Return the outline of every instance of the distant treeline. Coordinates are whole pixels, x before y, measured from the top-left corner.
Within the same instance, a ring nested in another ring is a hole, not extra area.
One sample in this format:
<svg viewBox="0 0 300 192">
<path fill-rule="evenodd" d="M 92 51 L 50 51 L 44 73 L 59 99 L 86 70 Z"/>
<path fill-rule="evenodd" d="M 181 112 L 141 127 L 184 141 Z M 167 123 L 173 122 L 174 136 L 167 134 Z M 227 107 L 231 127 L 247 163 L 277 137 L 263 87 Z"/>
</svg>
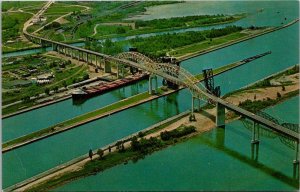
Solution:
<svg viewBox="0 0 300 192">
<path fill-rule="evenodd" d="M 217 23 L 227 22 L 230 21 L 234 21 L 236 18 L 232 16 L 228 16 L 221 14 L 217 14 L 219 15 L 206 15 L 194 16 L 178 17 L 161 19 L 157 19 L 146 21 L 144 21 L 140 20 L 136 21 L 136 26 L 137 28 L 146 27 L 158 29 L 164 28 L 181 27 L 191 26 L 212 24 Z"/>
<path fill-rule="evenodd" d="M 219 37 L 233 33 L 243 30 L 243 28 L 238 26 L 227 26 L 227 27 L 220 29 L 214 29 L 206 31 L 196 32 L 191 32 L 172 34 L 166 34 L 154 36 L 146 38 L 136 38 L 129 41 L 132 46 L 136 47 L 139 51 L 140 52 L 151 57 L 155 57 L 164 56 L 166 51 L 187 45 L 188 45 L 200 42 L 206 40 L 207 38 L 212 40 L 212 38 Z"/>
</svg>

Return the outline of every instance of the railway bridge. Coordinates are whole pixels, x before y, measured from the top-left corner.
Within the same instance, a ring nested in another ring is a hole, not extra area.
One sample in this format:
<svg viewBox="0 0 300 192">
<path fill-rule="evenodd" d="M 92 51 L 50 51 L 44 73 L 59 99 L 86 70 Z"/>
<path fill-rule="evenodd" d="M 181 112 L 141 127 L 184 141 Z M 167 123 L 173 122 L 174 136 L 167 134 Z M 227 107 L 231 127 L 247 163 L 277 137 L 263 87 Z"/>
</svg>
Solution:
<svg viewBox="0 0 300 192">
<path fill-rule="evenodd" d="M 159 76 L 173 83 L 187 88 L 190 90 L 192 97 L 192 103 L 191 114 L 193 117 L 194 109 L 194 103 L 195 99 L 207 101 L 208 100 L 212 101 L 216 106 L 217 113 L 215 122 L 218 127 L 225 127 L 225 109 L 230 110 L 252 121 L 254 127 L 258 124 L 265 126 L 278 133 L 279 133 L 296 141 L 297 145 L 299 144 L 299 133 L 298 133 L 261 116 L 254 114 L 213 95 L 190 73 L 181 67 L 167 63 L 159 63 L 154 61 L 138 52 L 127 52 L 119 54 L 115 57 L 108 55 L 59 42 L 51 40 L 28 33 L 24 25 L 23 35 L 30 41 L 34 43 L 39 44 L 43 47 L 48 46 L 52 46 L 53 50 L 65 55 L 93 65 L 99 69 L 104 69 L 105 72 L 111 72 L 111 66 L 115 65 L 117 69 L 117 76 L 119 77 L 124 70 L 125 66 L 136 68 L 150 73 L 149 82 L 149 93 L 154 93 L 157 86 L 157 83 L 153 91 L 152 80 Z M 258 143 L 258 135 L 253 128 L 252 141 L 256 141 L 253 143 Z M 297 146 L 295 162 L 299 163 L 298 156 L 298 148 Z"/>
</svg>

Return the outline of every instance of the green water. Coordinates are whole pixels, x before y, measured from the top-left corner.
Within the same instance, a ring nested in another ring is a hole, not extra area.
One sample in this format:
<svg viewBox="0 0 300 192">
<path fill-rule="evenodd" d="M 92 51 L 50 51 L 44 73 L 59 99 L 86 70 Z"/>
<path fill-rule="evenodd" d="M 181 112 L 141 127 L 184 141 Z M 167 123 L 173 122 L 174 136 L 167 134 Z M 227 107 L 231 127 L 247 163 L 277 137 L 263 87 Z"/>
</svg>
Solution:
<svg viewBox="0 0 300 192">
<path fill-rule="evenodd" d="M 132 190 L 139 191 L 166 190 L 168 191 L 181 190 L 185 191 L 190 190 L 253 190 L 257 191 L 270 190 L 274 191 L 293 190 L 297 189 L 294 185 L 298 183 L 293 179 L 293 166 L 294 150 L 281 143 L 279 137 L 271 138 L 261 135 L 257 159 L 252 159 L 251 146 L 251 131 L 245 128 L 241 121 L 235 121 L 226 125 L 225 129 L 217 128 L 209 132 L 184 142 L 155 153 L 136 163 L 131 162 L 126 165 L 121 165 L 117 166 L 93 176 L 78 180 L 57 189 L 57 191 L 84 191 Z M 299 109 L 294 106 L 299 106 L 299 97 L 296 97 L 265 111 L 272 110 L 279 117 L 288 122 L 298 122 Z M 287 117 L 286 115 L 287 110 L 291 112 Z"/>
<path fill-rule="evenodd" d="M 250 63 L 237 69 L 242 76 L 249 76 L 249 78 L 241 78 L 237 82 L 231 75 L 237 72 L 228 72 L 216 78 L 216 83 L 222 85 L 221 90 L 223 94 L 238 87 L 241 87 L 258 80 L 266 76 L 284 69 L 294 64 L 298 64 L 299 52 L 299 22 L 297 24 L 285 29 L 263 36 L 220 50 L 184 61 L 181 65 L 193 74 L 201 73 L 203 69 L 220 67 L 233 62 L 267 51 L 272 51 L 272 54 Z M 93 98 L 80 105 L 74 105 L 70 99 L 32 111 L 8 118 L 3 120 L 3 134 L 2 139 L 4 142 L 58 123 L 63 121 L 99 108 L 115 102 L 127 97 L 146 91 L 148 86 L 147 81 L 143 81 L 136 84 L 101 95 Z M 162 12 L 164 17 L 168 17 L 172 12 L 161 11 L 161 8 L 172 7 L 177 6 L 178 14 L 182 15 L 189 14 L 196 14 L 200 13 L 205 14 L 227 13 L 230 14 L 244 12 L 251 13 L 251 15 L 235 23 L 238 25 L 246 26 L 253 25 L 272 26 L 281 21 L 283 16 L 287 17 L 287 22 L 297 18 L 299 14 L 296 1 L 289 2 L 278 2 L 274 3 L 266 2 L 193 2 L 152 7 Z M 257 12 L 257 8 L 264 8 L 263 12 Z M 226 86 L 222 83 L 226 81 Z M 221 6 L 215 6 L 216 3 Z M 31 120 L 35 117 L 35 121 Z M 284 44 L 286 48 L 282 47 Z"/>
<path fill-rule="evenodd" d="M 17 183 L 23 180 L 38 174 L 51 168 L 86 153 L 90 148 L 95 149 L 108 144 L 137 131 L 144 129 L 153 124 L 186 110 L 190 108 L 190 102 L 191 96 L 187 89 L 178 93 L 152 101 L 130 109 L 93 122 L 43 140 L 3 154 L 3 184 L 4 188 Z M 220 50 L 198 57 L 193 58 L 183 62 L 182 66 L 193 73 L 197 73 L 201 72 L 203 68 L 211 67 L 216 68 L 240 59 L 260 53 L 271 50 L 272 54 L 236 69 L 223 74 L 216 78 L 216 85 L 221 85 L 222 94 L 235 90 L 260 79 L 291 66 L 298 64 L 299 53 L 299 24 L 297 24 L 285 29 Z M 115 101 L 124 96 L 120 93 L 113 92 L 104 96 L 96 97 L 80 106 L 74 106 L 68 100 L 51 106 L 30 112 L 9 120 L 11 122 L 7 124 L 6 129 L 13 129 L 16 124 L 19 130 L 26 127 L 26 131 L 31 131 L 45 127 L 61 121 L 66 118 L 103 106 Z M 296 8 L 293 3 L 289 8 L 291 15 L 289 18 L 293 16 Z M 273 142 L 271 147 L 280 148 L 281 143 Z M 131 95 L 131 85 L 127 89 L 125 96 Z M 246 166 L 242 169 L 235 169 L 239 172 L 248 171 Z M 196 179 L 207 182 L 211 182 L 202 177 Z M 140 185 L 133 182 L 132 187 L 137 187 Z M 240 128 L 227 129 L 240 131 Z M 109 181 L 115 178 L 106 176 Z M 143 85 L 141 90 L 145 90 L 147 86 Z M 269 2 L 270 6 L 274 6 L 273 2 Z M 230 132 L 226 130 L 226 138 Z M 285 147 L 280 151 L 285 153 Z M 272 166 L 276 167 L 278 166 L 275 162 Z M 210 157 L 210 152 L 205 154 Z M 251 134 L 247 132 L 241 134 Z M 257 179 L 257 183 L 262 182 Z M 8 137 L 14 137 L 13 134 Z"/>
</svg>

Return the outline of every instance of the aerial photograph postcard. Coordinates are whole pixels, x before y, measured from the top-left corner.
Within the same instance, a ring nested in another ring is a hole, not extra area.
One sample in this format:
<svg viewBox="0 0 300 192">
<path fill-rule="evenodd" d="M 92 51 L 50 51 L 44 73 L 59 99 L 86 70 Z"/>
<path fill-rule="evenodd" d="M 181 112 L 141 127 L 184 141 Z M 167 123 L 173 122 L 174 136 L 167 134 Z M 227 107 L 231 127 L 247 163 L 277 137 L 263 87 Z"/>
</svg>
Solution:
<svg viewBox="0 0 300 192">
<path fill-rule="evenodd" d="M 299 0 L 170 0 L 149 0 L 135 1 L 121 0 L 91 1 L 56 0 L 43 1 L 7 0 L 1 2 L 1 138 L 2 143 L 0 188 L 5 192 L 42 191 L 62 192 L 135 191 L 299 191 L 299 49 Z"/>
</svg>

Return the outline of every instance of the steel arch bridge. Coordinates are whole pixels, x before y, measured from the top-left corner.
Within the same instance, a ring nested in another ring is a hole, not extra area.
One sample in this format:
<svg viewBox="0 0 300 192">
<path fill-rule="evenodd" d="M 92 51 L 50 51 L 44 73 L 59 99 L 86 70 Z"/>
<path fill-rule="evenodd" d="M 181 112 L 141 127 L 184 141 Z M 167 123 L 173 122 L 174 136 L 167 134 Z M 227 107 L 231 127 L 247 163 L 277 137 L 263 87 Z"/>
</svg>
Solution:
<svg viewBox="0 0 300 192">
<path fill-rule="evenodd" d="M 162 77 L 169 81 L 170 81 L 178 85 L 180 85 L 188 88 L 191 92 L 193 96 L 200 99 L 205 100 L 209 99 L 208 90 L 201 84 L 199 84 L 199 80 L 193 76 L 193 75 L 183 68 L 179 66 L 170 64 L 168 63 L 159 63 L 154 61 L 148 57 L 138 52 L 123 52 L 125 53 L 121 53 L 116 56 L 117 58 L 122 59 L 129 60 L 139 64 L 141 66 L 138 68 L 144 69 L 149 72 Z"/>
</svg>

